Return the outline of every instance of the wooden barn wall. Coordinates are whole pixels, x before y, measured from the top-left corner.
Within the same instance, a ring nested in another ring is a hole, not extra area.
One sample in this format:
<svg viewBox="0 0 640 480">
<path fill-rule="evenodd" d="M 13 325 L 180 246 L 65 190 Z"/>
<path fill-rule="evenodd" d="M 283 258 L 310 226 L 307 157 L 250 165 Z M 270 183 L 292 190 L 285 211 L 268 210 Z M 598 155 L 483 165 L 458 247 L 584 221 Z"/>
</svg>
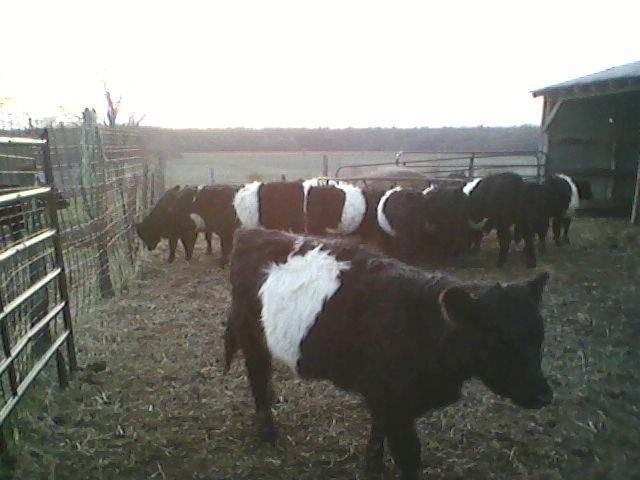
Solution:
<svg viewBox="0 0 640 480">
<path fill-rule="evenodd" d="M 640 92 L 629 93 L 582 99 L 566 100 L 553 122 L 549 131 L 548 164 L 548 171 L 554 173 L 568 172 L 590 180 L 595 200 L 592 205 L 600 205 L 607 202 L 614 206 L 627 206 L 633 197 L 636 171 L 640 152 L 640 136 L 637 129 L 640 124 Z M 607 172 L 615 164 L 615 179 Z"/>
</svg>

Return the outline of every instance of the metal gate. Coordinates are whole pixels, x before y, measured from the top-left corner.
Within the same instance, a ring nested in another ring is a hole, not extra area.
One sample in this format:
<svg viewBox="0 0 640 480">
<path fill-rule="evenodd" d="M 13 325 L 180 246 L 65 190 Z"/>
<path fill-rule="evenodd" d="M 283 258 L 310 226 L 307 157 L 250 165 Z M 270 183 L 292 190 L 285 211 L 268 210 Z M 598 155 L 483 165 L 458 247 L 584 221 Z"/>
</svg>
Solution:
<svg viewBox="0 0 640 480">
<path fill-rule="evenodd" d="M 58 378 L 62 388 L 67 385 L 66 351 L 70 372 L 77 369 L 71 314 L 60 239 L 57 211 L 58 196 L 51 186 L 53 178 L 46 132 L 41 139 L 32 139 L 0 137 L 0 144 L 30 148 L 42 155 L 46 185 L 28 188 L 5 185 L 0 186 L 0 334 L 2 345 L 0 356 L 0 447 L 5 448 L 2 427 L 12 411 L 52 357 L 56 357 Z"/>
</svg>

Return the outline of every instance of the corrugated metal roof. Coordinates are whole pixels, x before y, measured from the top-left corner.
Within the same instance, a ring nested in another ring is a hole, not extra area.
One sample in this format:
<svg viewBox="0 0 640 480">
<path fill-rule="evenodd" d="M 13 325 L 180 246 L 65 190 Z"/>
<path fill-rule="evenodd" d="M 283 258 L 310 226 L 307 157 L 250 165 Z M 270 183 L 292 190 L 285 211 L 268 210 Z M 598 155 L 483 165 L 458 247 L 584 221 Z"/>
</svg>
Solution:
<svg viewBox="0 0 640 480">
<path fill-rule="evenodd" d="M 610 68 L 599 72 L 575 79 L 556 84 L 550 86 L 535 90 L 532 93 L 534 97 L 548 93 L 572 88 L 609 82 L 613 81 L 630 80 L 640 80 L 640 61 Z"/>
</svg>

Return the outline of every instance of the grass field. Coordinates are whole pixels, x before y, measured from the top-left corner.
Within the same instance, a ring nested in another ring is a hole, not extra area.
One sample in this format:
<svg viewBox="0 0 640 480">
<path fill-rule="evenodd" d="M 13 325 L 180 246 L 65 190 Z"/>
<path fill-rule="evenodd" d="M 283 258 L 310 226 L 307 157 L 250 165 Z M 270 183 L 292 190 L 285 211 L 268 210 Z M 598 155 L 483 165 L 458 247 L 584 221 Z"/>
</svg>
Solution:
<svg viewBox="0 0 640 480">
<path fill-rule="evenodd" d="M 396 152 L 365 151 L 355 152 L 351 151 L 339 152 L 304 152 L 185 152 L 181 157 L 167 162 L 167 170 L 166 181 L 168 186 L 179 184 L 194 184 L 225 183 L 240 184 L 256 179 L 267 181 L 280 180 L 283 173 L 290 180 L 310 178 L 322 174 L 322 158 L 325 154 L 328 158 L 330 176 L 334 175 L 338 167 L 346 165 L 391 162 L 395 160 Z M 500 171 L 500 164 L 527 164 L 536 163 L 533 157 L 502 157 L 504 158 L 478 159 L 475 164 L 480 170 L 482 166 L 493 165 L 499 167 L 490 171 Z M 371 171 L 371 169 L 350 169 L 342 172 L 341 176 L 357 176 Z M 402 158 L 406 160 L 414 160 L 426 158 L 442 158 L 443 155 L 408 155 Z M 450 161 L 446 164 L 453 168 L 468 166 L 468 159 Z M 508 168 L 524 175 L 535 175 L 535 168 Z M 419 171 L 429 171 L 429 168 L 420 168 Z M 210 179 L 213 174 L 213 183 Z"/>
<path fill-rule="evenodd" d="M 17 411 L 18 439 L 5 466 L 3 479 L 252 479 L 359 479 L 369 417 L 357 396 L 346 394 L 326 383 L 308 383 L 294 377 L 288 370 L 278 368 L 273 382 L 277 400 L 273 408 L 281 437 L 275 447 L 258 443 L 253 421 L 253 406 L 242 361 L 236 361 L 227 377 L 221 376 L 222 335 L 229 299 L 228 271 L 216 268 L 217 250 L 212 258 L 204 255 L 202 243 L 190 264 L 179 255 L 174 265 L 165 264 L 166 249 L 144 255 L 141 277 L 118 299 L 102 304 L 93 317 L 76 320 L 78 355 L 84 367 L 67 390 L 39 389 L 39 404 Z M 640 232 L 621 220 L 580 218 L 572 227 L 573 245 L 559 249 L 551 245 L 535 271 L 548 270 L 552 276 L 543 300 L 543 315 L 547 319 L 543 367 L 556 394 L 552 405 L 539 411 L 525 411 L 491 393 L 478 382 L 469 382 L 459 403 L 424 416 L 417 424 L 422 446 L 423 475 L 431 479 L 633 479 L 640 473 L 640 256 Z M 436 267 L 465 280 L 510 281 L 531 277 L 534 272 L 524 268 L 521 253 L 513 252 L 504 271 L 494 269 L 497 248 L 494 239 L 487 239 L 480 254 Z M 387 456 L 388 479 L 397 478 L 398 472 Z"/>
</svg>

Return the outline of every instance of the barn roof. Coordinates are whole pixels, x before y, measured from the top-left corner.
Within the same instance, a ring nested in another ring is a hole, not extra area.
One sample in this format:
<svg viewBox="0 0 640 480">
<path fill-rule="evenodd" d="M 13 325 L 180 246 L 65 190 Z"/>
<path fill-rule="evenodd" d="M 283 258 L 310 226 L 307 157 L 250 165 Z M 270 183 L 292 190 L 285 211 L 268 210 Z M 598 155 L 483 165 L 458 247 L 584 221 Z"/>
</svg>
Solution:
<svg viewBox="0 0 640 480">
<path fill-rule="evenodd" d="M 561 96 L 565 95 L 574 96 L 584 96 L 580 94 L 592 95 L 597 94 L 616 93 L 619 91 L 640 90 L 640 61 L 614 67 L 582 77 L 549 86 L 532 91 L 534 97 L 545 95 Z"/>
</svg>

